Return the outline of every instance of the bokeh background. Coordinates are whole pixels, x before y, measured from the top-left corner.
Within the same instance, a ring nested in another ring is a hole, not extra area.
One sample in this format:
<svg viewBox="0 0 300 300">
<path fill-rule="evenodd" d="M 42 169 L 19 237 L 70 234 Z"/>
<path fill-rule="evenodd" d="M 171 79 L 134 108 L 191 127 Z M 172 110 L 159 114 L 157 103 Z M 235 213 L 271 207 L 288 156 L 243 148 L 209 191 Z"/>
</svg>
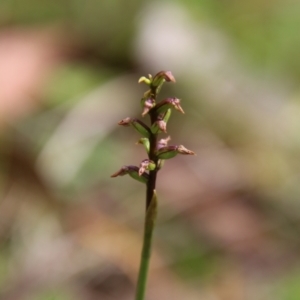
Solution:
<svg viewBox="0 0 300 300">
<path fill-rule="evenodd" d="M 138 77 L 164 70 L 171 70 L 178 83 L 164 85 L 160 98 L 175 96 L 181 99 L 185 115 L 174 112 L 168 126 L 173 144 L 182 144 L 198 153 L 195 157 L 178 157 L 166 163 L 158 178 L 159 209 L 147 295 L 148 300 L 182 299 L 231 300 L 300 300 L 300 33 L 300 1 L 250 0 L 239 1 L 197 0 L 160 1 L 116 0 L 105 1 L 85 0 L 7 0 L 0 3 L 0 299 L 7 300 L 96 300 L 133 299 L 140 253 L 145 205 L 145 187 L 128 176 L 111 180 L 110 175 L 126 164 L 138 165 L 145 156 L 143 148 L 134 144 L 140 138 L 133 130 L 116 126 L 119 120 L 128 116 L 139 117 L 141 112 L 140 99 L 147 87 L 137 83 Z"/>
</svg>

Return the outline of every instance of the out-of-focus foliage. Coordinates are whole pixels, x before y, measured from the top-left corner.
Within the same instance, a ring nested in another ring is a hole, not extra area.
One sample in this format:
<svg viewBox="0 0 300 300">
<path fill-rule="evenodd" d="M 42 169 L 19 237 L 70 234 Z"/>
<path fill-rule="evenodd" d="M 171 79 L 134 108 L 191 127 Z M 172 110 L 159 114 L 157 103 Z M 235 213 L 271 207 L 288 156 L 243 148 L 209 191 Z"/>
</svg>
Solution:
<svg viewBox="0 0 300 300">
<path fill-rule="evenodd" d="M 126 177 L 112 180 L 109 176 L 123 165 L 138 165 L 145 156 L 143 147 L 134 143 L 140 138 L 134 130 L 117 126 L 117 122 L 126 117 L 141 117 L 140 100 L 146 87 L 137 83 L 139 77 L 170 69 L 178 82 L 163 86 L 162 97 L 179 97 L 186 116 L 174 112 L 167 128 L 174 144 L 180 142 L 197 153 L 197 157 L 179 158 L 166 162 L 158 178 L 159 212 L 148 289 L 148 299 L 293 300 L 300 297 L 299 282 L 300 180 L 300 108 L 299 99 L 300 59 L 298 52 L 300 45 L 300 4 L 296 1 L 194 1 L 95 1 L 71 0 L 65 1 L 0 1 L 0 298 L 7 300 L 132 299 L 138 270 L 145 205 L 145 186 Z"/>
<path fill-rule="evenodd" d="M 271 75 L 283 76 L 295 77 L 299 80 L 300 61 L 297 49 L 300 47 L 300 38 L 298 31 L 300 24 L 299 16 L 300 4 L 298 1 L 290 1 L 280 2 L 272 0 L 268 1 L 237 1 L 233 0 L 227 1 L 201 1 L 189 0 L 187 6 L 190 10 L 191 14 L 196 19 L 211 23 L 221 28 L 229 33 L 240 50 L 239 53 L 244 59 L 248 66 Z"/>
</svg>

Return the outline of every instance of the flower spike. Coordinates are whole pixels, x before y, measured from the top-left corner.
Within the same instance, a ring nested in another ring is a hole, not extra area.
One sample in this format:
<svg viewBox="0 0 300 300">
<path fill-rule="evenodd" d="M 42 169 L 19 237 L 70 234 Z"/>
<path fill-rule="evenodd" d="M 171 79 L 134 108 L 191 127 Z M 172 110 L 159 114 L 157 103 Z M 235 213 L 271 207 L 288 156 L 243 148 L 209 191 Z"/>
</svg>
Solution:
<svg viewBox="0 0 300 300">
<path fill-rule="evenodd" d="M 128 117 L 121 120 L 118 124 L 122 126 L 131 126 L 143 136 L 136 142 L 143 145 L 147 153 L 148 157 L 141 162 L 139 166 L 128 165 L 123 167 L 110 176 L 115 177 L 128 175 L 137 180 L 146 184 L 146 208 L 144 234 L 140 268 L 135 300 L 144 300 L 146 282 L 150 256 L 153 230 L 157 213 L 157 206 L 156 185 L 157 175 L 163 166 L 166 160 L 174 157 L 179 154 L 186 155 L 195 155 L 195 153 L 181 145 L 168 145 L 171 138 L 169 136 L 162 139 L 158 138 L 159 133 L 167 133 L 167 124 L 170 118 L 173 109 L 178 111 L 184 113 L 178 98 L 173 97 L 167 98 L 157 103 L 157 97 L 164 82 L 176 82 L 173 74 L 169 71 L 160 71 L 153 78 L 149 73 L 148 77 L 141 77 L 138 82 L 146 84 L 149 87 L 142 97 L 140 102 L 142 109 L 142 116 L 148 115 L 150 119 L 150 124 L 148 125 L 138 119 Z"/>
</svg>

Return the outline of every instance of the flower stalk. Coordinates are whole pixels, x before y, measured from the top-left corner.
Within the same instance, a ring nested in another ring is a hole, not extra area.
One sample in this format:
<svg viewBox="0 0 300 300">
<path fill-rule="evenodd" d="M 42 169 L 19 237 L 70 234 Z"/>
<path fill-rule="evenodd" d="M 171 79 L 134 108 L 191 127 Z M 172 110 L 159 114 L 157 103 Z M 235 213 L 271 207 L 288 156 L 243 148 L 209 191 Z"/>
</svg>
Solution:
<svg viewBox="0 0 300 300">
<path fill-rule="evenodd" d="M 150 120 L 150 124 L 148 125 L 136 118 L 126 118 L 117 123 L 122 126 L 132 126 L 142 136 L 137 143 L 143 145 L 147 153 L 148 157 L 141 162 L 139 167 L 130 165 L 124 166 L 110 177 L 116 177 L 128 174 L 134 179 L 146 184 L 146 209 L 144 229 L 143 245 L 139 272 L 136 291 L 136 296 L 135 300 L 144 300 L 150 259 L 153 232 L 157 214 L 157 206 L 156 183 L 158 173 L 164 165 L 164 160 L 172 158 L 178 154 L 189 155 L 194 155 L 195 153 L 181 145 L 175 145 L 167 146 L 170 140 L 169 136 L 163 139 L 158 139 L 158 135 L 162 133 L 167 133 L 167 124 L 170 119 L 172 108 L 184 114 L 184 112 L 180 104 L 180 100 L 174 97 L 165 99 L 157 103 L 157 97 L 161 88 L 165 82 L 176 82 L 173 74 L 169 71 L 161 71 L 153 77 L 150 74 L 148 78 L 144 77 L 139 78 L 139 83 L 144 83 L 150 88 L 144 94 L 141 100 L 142 112 L 142 117 L 149 114 Z"/>
</svg>

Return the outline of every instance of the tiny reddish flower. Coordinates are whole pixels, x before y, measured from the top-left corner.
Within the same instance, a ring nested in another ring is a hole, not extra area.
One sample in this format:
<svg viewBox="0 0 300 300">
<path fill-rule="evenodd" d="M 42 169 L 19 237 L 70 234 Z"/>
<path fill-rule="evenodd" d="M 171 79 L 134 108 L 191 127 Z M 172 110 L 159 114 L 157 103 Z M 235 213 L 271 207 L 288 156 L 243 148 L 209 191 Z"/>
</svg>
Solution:
<svg viewBox="0 0 300 300">
<path fill-rule="evenodd" d="M 155 100 L 151 98 L 149 98 L 145 100 L 143 105 L 143 109 L 142 116 L 144 117 L 150 110 L 152 108 L 155 106 Z"/>
<path fill-rule="evenodd" d="M 153 108 L 156 112 L 158 114 L 164 113 L 170 108 L 174 108 L 178 111 L 184 114 L 184 112 L 181 106 L 180 105 L 180 99 L 176 98 L 167 98 L 159 103 Z"/>
<path fill-rule="evenodd" d="M 150 176 L 146 173 L 139 174 L 139 168 L 136 166 L 128 165 L 130 166 L 124 166 L 119 170 L 110 176 L 112 177 L 115 178 L 113 177 L 123 176 L 128 174 L 129 175 L 133 178 L 143 183 L 147 183 L 149 177 Z"/>
<path fill-rule="evenodd" d="M 169 144 L 168 143 L 171 139 L 171 138 L 169 135 L 168 137 L 164 139 L 160 139 L 157 144 L 157 149 L 159 149 L 163 147 L 165 147 Z"/>
<path fill-rule="evenodd" d="M 140 165 L 139 172 L 138 171 L 140 177 L 146 170 L 154 170 L 156 166 L 154 162 L 152 160 L 146 159 L 142 161 Z"/>
<path fill-rule="evenodd" d="M 175 78 L 172 73 L 171 71 L 161 71 L 155 75 L 153 79 L 153 83 L 156 80 L 158 80 L 162 78 L 166 81 L 168 82 L 172 82 L 174 83 L 176 82 Z"/>
</svg>

